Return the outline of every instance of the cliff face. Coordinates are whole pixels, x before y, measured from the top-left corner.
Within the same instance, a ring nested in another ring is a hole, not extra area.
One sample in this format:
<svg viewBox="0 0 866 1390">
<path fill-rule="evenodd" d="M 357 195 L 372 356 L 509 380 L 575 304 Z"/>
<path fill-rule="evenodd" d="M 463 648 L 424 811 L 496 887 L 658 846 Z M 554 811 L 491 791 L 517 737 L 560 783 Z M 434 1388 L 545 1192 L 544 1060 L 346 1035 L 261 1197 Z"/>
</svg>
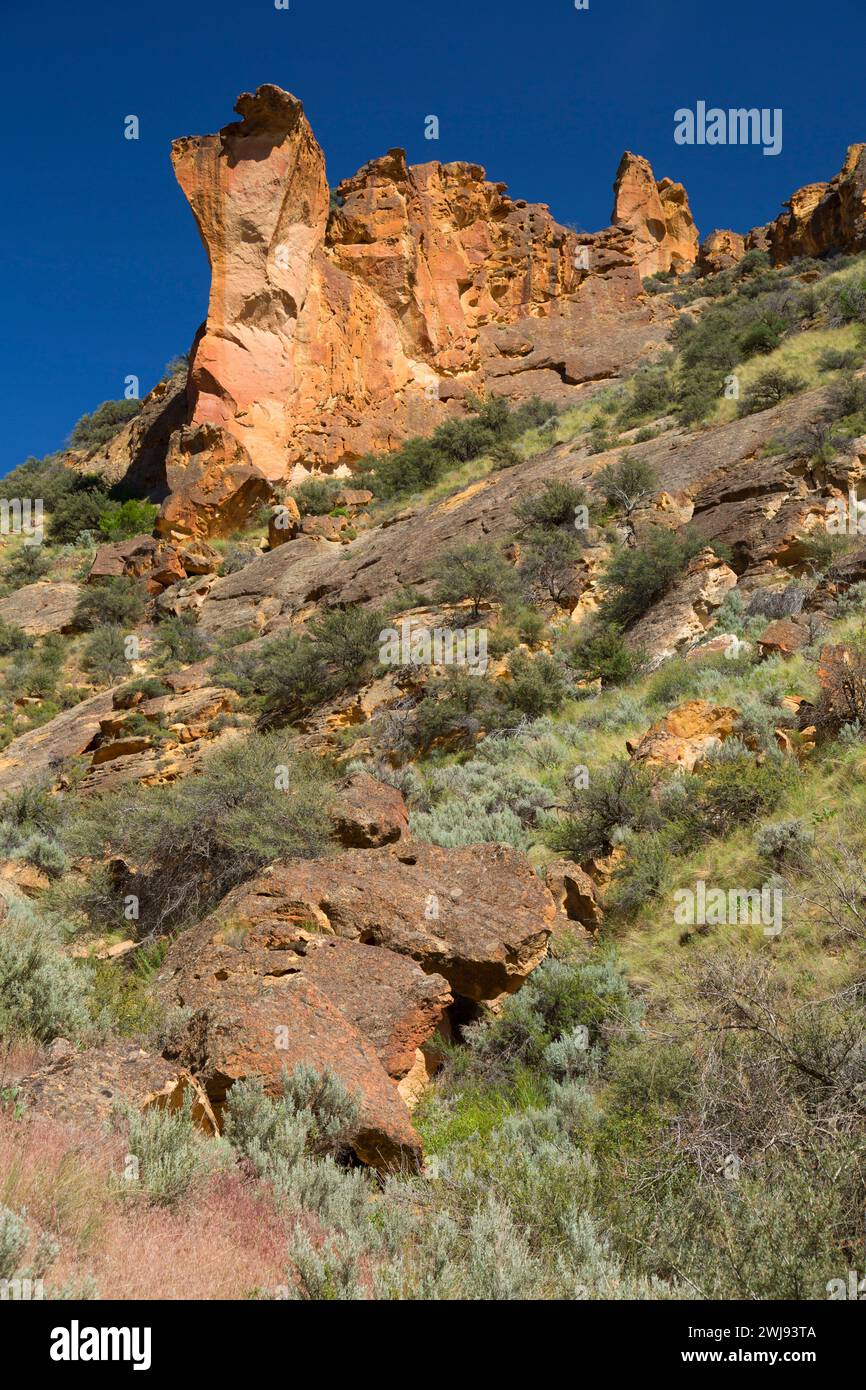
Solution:
<svg viewBox="0 0 866 1390">
<path fill-rule="evenodd" d="M 242 118 L 215 135 L 177 140 L 172 151 L 175 172 L 194 212 L 211 264 L 212 284 L 206 325 L 195 346 L 190 379 L 190 423 L 229 430 L 269 480 L 287 477 L 297 465 L 333 467 L 430 429 L 471 391 L 494 389 L 516 399 L 539 390 L 559 400 L 587 379 L 608 375 L 639 354 L 660 311 L 641 298 L 640 265 L 629 230 L 581 236 L 555 223 L 546 207 L 510 199 L 504 185 L 487 182 L 482 167 L 468 163 L 409 165 L 398 149 L 366 165 L 337 189 L 339 208 L 330 204 L 324 159 L 298 100 L 272 85 L 239 97 L 236 109 Z M 617 320 L 615 345 L 601 345 L 599 327 Z"/>
</svg>

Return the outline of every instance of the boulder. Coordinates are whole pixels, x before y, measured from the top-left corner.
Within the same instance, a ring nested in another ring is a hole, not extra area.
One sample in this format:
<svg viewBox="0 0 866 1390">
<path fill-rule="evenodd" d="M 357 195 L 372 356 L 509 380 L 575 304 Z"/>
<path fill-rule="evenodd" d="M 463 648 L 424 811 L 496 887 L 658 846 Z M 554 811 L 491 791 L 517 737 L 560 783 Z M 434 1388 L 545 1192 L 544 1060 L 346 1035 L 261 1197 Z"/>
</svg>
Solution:
<svg viewBox="0 0 866 1390">
<path fill-rule="evenodd" d="M 156 525 L 158 534 L 176 541 L 203 540 L 226 535 L 243 528 L 272 497 L 271 487 L 263 473 L 251 460 L 243 444 L 221 425 L 202 423 L 177 430 L 171 437 L 166 458 L 166 481 L 171 493 L 163 504 Z"/>
<path fill-rule="evenodd" d="M 398 790 L 364 772 L 358 772 L 343 779 L 337 786 L 337 798 L 334 813 L 334 830 L 341 845 L 353 848 L 379 847 L 409 837 L 408 815 L 403 796 Z"/>
<path fill-rule="evenodd" d="M 728 564 L 718 558 L 711 547 L 707 547 L 693 557 L 684 574 L 629 630 L 627 640 L 634 649 L 642 650 L 649 654 L 652 664 L 656 665 L 691 644 L 704 633 L 713 621 L 715 610 L 720 607 L 727 593 L 737 585 L 737 576 Z"/>
<path fill-rule="evenodd" d="M 689 771 L 713 749 L 732 735 L 738 711 L 730 707 L 717 707 L 704 700 L 692 700 L 683 703 L 669 712 L 638 739 L 627 741 L 626 746 L 634 761 L 648 764 L 673 766 Z"/>
<path fill-rule="evenodd" d="M 547 866 L 545 881 L 556 903 L 560 913 L 569 922 L 576 922 L 591 931 L 596 931 L 602 924 L 603 912 L 597 897 L 595 885 L 588 873 L 573 861 L 561 860 Z"/>
<path fill-rule="evenodd" d="M 696 263 L 698 272 L 702 276 L 715 274 L 733 267 L 742 259 L 746 252 L 745 238 L 740 234 L 727 230 L 714 230 L 701 242 Z"/>
<path fill-rule="evenodd" d="M 313 929 L 348 940 L 380 946 L 415 960 L 426 973 L 443 975 L 454 993 L 476 1002 L 495 1000 L 516 990 L 544 957 L 555 914 L 553 898 L 521 854 L 507 846 L 491 844 L 446 850 L 422 843 L 398 844 L 377 849 L 347 850 L 325 860 L 279 862 L 271 870 L 230 893 L 209 922 L 209 928 L 229 922 L 246 932 L 272 929 L 284 936 L 288 925 L 314 924 Z"/>
<path fill-rule="evenodd" d="M 790 657 L 803 647 L 809 644 L 811 639 L 809 627 L 794 617 L 772 620 L 757 639 L 757 645 L 762 656 L 779 655 L 783 657 Z"/>
</svg>

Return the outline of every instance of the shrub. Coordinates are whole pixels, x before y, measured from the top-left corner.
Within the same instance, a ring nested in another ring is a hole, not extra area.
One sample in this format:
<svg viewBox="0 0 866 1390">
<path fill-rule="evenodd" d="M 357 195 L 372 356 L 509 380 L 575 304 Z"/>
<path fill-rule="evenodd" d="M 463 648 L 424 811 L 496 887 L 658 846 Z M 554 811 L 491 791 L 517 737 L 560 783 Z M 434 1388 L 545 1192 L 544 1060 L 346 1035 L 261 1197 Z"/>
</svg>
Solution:
<svg viewBox="0 0 866 1390">
<path fill-rule="evenodd" d="M 436 597 L 438 601 L 446 603 L 459 603 L 467 599 L 471 601 L 473 617 L 479 616 L 482 603 L 500 601 L 516 591 L 516 574 L 502 555 L 485 542 L 475 542 L 450 548 L 440 555 L 433 569 L 433 576 L 437 583 Z"/>
<path fill-rule="evenodd" d="M 44 577 L 50 570 L 50 560 L 41 546 L 31 545 L 21 545 L 12 557 L 3 567 L 0 578 L 4 587 L 19 588 L 36 582 Z"/>
<path fill-rule="evenodd" d="M 511 707 L 532 718 L 557 710 L 571 692 L 571 685 L 566 670 L 558 659 L 546 653 L 542 653 L 532 658 L 525 651 L 517 650 L 510 656 L 508 665 L 511 678 L 505 688 L 505 698 Z"/>
<path fill-rule="evenodd" d="M 602 493 L 608 505 L 624 515 L 626 519 L 630 518 L 635 509 L 654 495 L 658 485 L 656 475 L 650 464 L 642 459 L 624 453 L 617 463 L 606 465 L 592 481 L 594 487 Z"/>
<path fill-rule="evenodd" d="M 187 612 L 180 615 L 167 617 L 158 625 L 155 636 L 153 653 L 155 661 L 162 665 L 190 665 L 205 658 L 209 651 L 209 643 L 199 627 L 194 613 Z"/>
<path fill-rule="evenodd" d="M 736 827 L 771 813 L 797 777 L 796 766 L 789 760 L 771 757 L 761 764 L 746 752 L 732 756 L 706 760 L 695 769 L 691 785 L 692 793 L 687 814 L 689 825 L 698 839 L 708 835 L 724 836 Z"/>
<path fill-rule="evenodd" d="M 48 531 L 49 539 L 54 544 L 75 543 L 82 532 L 96 531 L 109 502 L 109 496 L 105 490 L 86 479 L 79 479 L 74 487 L 58 497 L 51 511 Z"/>
<path fill-rule="evenodd" d="M 9 903 L 6 919 L 0 932 L 0 1036 L 6 1039 L 31 1038 L 41 1042 L 49 1042 L 60 1035 L 75 1040 L 84 1035 L 90 1025 L 86 1003 L 88 976 L 86 970 L 61 952 L 48 929 L 27 905 L 14 898 Z"/>
<path fill-rule="evenodd" d="M 787 397 L 796 394 L 805 389 L 806 383 L 804 379 L 792 373 L 788 373 L 778 368 L 770 368 L 747 386 L 739 400 L 737 410 L 738 415 L 742 417 L 768 409 L 778 404 Z"/>
<path fill-rule="evenodd" d="M 302 516 L 328 514 L 334 506 L 334 498 L 339 486 L 332 480 L 327 480 L 315 477 L 309 477 L 293 490 L 292 495 Z"/>
<path fill-rule="evenodd" d="M 129 663 L 127 658 L 124 631 L 118 627 L 100 627 L 92 633 L 84 647 L 81 658 L 82 667 L 90 673 L 98 683 L 111 684 L 121 679 L 128 671 Z"/>
<path fill-rule="evenodd" d="M 108 541 L 118 541 L 131 538 L 141 534 L 150 534 L 153 530 L 159 510 L 157 505 L 136 499 L 129 499 L 123 502 L 111 502 L 98 518 L 98 528 Z"/>
<path fill-rule="evenodd" d="M 192 1094 L 188 1089 L 180 1110 L 152 1107 L 145 1111 L 131 1109 L 127 1110 L 128 1140 L 128 1153 L 138 1160 L 138 1179 L 140 1189 L 127 1180 L 124 1190 L 133 1195 L 142 1192 L 150 1203 L 159 1206 L 174 1206 L 187 1196 L 204 1170 L 209 1153 L 207 1141 L 197 1132 L 192 1123 Z"/>
<path fill-rule="evenodd" d="M 671 380 L 667 371 L 659 368 L 643 368 L 638 371 L 630 382 L 630 396 L 619 413 L 620 424 L 624 426 L 634 425 L 647 417 L 656 418 L 666 413 L 672 402 Z"/>
<path fill-rule="evenodd" d="M 599 608 L 601 621 L 620 627 L 625 627 L 637 620 L 659 599 L 684 572 L 690 559 L 702 548 L 703 543 L 700 538 L 686 531 L 679 533 L 655 526 L 648 531 L 639 546 L 623 548 L 613 558 L 604 576 L 605 596 Z"/>
<path fill-rule="evenodd" d="M 119 883 L 106 904 L 95 878 L 83 888 L 83 906 L 106 919 L 106 925 L 116 925 L 125 891 L 134 891 L 141 901 L 141 922 L 152 936 L 176 925 L 184 925 L 205 915 L 230 889 L 279 858 L 320 856 L 330 845 L 327 780 L 321 761 L 311 755 L 294 754 L 286 738 L 272 733 L 234 741 L 212 753 L 197 776 L 172 784 L 143 789 L 121 790 L 84 805 L 64 833 L 73 851 L 102 859 L 111 854 L 140 869 L 127 883 Z"/>
<path fill-rule="evenodd" d="M 579 863 L 593 855 L 608 853 L 612 847 L 614 831 L 626 829 L 640 831 L 657 829 L 660 824 L 660 816 L 654 797 L 655 777 L 649 769 L 626 760 L 617 760 L 594 774 L 586 787 L 572 790 L 566 813 L 553 827 L 549 836 L 551 845 Z"/>
<path fill-rule="evenodd" d="M 549 599 L 558 604 L 562 603 L 566 606 L 573 601 L 576 587 L 576 567 L 582 555 L 582 544 L 575 533 L 561 529 L 552 531 L 536 531 L 527 541 L 520 563 L 519 574 L 530 595 Z"/>
<path fill-rule="evenodd" d="M 107 442 L 127 423 L 139 413 L 142 403 L 138 400 L 128 400 L 105 401 L 91 414 L 83 414 L 74 427 L 69 438 L 70 447 L 77 449 L 90 449 Z"/>
<path fill-rule="evenodd" d="M 540 528 L 545 531 L 564 527 L 574 530 L 577 507 L 587 505 L 587 496 L 582 488 L 566 481 L 548 480 L 540 493 L 524 497 L 515 507 L 515 513 L 527 528 Z"/>
<path fill-rule="evenodd" d="M 33 644 L 33 640 L 21 627 L 14 623 L 9 623 L 0 618 L 0 656 L 5 656 L 15 652 L 23 652 L 29 650 Z"/>
<path fill-rule="evenodd" d="M 253 1077 L 237 1083 L 230 1091 L 226 1108 L 226 1137 L 237 1152 L 251 1162 L 260 1177 L 279 1178 L 281 1169 L 291 1168 L 304 1156 L 319 1158 L 344 1158 L 347 1154 L 349 1137 L 358 1120 L 359 1104 L 332 1070 L 326 1066 L 321 1073 L 301 1063 L 290 1073 L 282 1072 L 282 1096 L 277 1099 L 267 1097 L 259 1080 Z"/>
<path fill-rule="evenodd" d="M 757 832 L 755 842 L 758 853 L 778 870 L 787 867 L 803 869 L 807 862 L 815 841 L 814 833 L 804 827 L 800 820 L 768 823 Z"/>
<path fill-rule="evenodd" d="M 145 593 L 141 582 L 128 578 L 119 576 L 100 579 L 84 588 L 76 606 L 74 621 L 77 626 L 85 630 L 92 630 L 109 624 L 129 630 L 143 618 L 145 607 Z"/>
<path fill-rule="evenodd" d="M 568 660 L 580 678 L 587 681 L 601 680 L 604 687 L 625 684 L 635 676 L 641 665 L 641 655 L 628 647 L 618 626 L 596 622 L 581 626 L 573 643 L 566 650 Z"/>
</svg>

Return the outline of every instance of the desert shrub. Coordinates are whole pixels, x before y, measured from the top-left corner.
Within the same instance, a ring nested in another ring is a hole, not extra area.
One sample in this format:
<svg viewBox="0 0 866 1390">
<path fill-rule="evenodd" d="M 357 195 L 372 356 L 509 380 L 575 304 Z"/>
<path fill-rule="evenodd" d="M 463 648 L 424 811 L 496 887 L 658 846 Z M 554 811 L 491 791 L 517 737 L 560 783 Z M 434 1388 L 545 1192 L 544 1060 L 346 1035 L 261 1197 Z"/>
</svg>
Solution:
<svg viewBox="0 0 866 1390">
<path fill-rule="evenodd" d="M 59 1244 L 49 1233 L 43 1232 L 36 1241 L 32 1257 L 26 1266 L 21 1261 L 32 1241 L 32 1232 L 27 1222 L 27 1210 L 22 1208 L 18 1213 L 5 1205 L 0 1204 L 0 1282 L 34 1281 L 42 1279 L 59 1252 Z M 4 1299 L 16 1296 L 4 1287 Z"/>
<path fill-rule="evenodd" d="M 100 485 L 85 478 L 79 478 L 71 489 L 58 496 L 50 512 L 48 535 L 52 544 L 75 543 L 82 532 L 94 532 L 98 530 L 99 521 L 109 503 L 109 495 Z"/>
<path fill-rule="evenodd" d="M 827 415 L 832 421 L 858 416 L 866 412 L 866 381 L 849 372 L 845 372 L 831 384 L 827 392 Z"/>
<path fill-rule="evenodd" d="M 738 826 L 771 813 L 796 779 L 797 771 L 791 760 L 771 757 L 761 764 L 747 753 L 743 752 L 729 757 L 709 758 L 695 768 L 691 785 L 692 794 L 687 815 L 689 827 L 697 838 L 709 835 L 725 836 Z"/>
<path fill-rule="evenodd" d="M 581 626 L 572 643 L 566 645 L 566 656 L 579 679 L 590 681 L 601 679 L 603 687 L 625 684 L 635 676 L 641 665 L 640 654 L 628 647 L 617 624 L 595 621 Z"/>
<path fill-rule="evenodd" d="M 513 443 L 506 439 L 502 439 L 493 444 L 488 451 L 491 459 L 494 471 L 497 471 L 516 466 L 524 461 L 523 456 Z"/>
<path fill-rule="evenodd" d="M 658 368 L 643 368 L 637 372 L 630 382 L 630 394 L 620 411 L 618 418 L 621 425 L 627 427 L 635 424 L 648 417 L 655 418 L 664 414 L 670 408 L 672 401 L 672 386 L 670 376 L 666 370 Z"/>
<path fill-rule="evenodd" d="M 36 915 L 30 906 L 17 899 L 10 899 L 0 938 L 0 1036 L 6 1039 L 29 1038 L 46 1043 L 61 1035 L 74 1040 L 85 1035 L 89 1027 L 87 1000 L 88 971 L 62 953 L 49 928 Z"/>
<path fill-rule="evenodd" d="M 145 592 L 140 582 L 126 577 L 119 576 L 104 578 L 84 587 L 77 603 L 74 618 L 75 625 L 85 630 L 92 630 L 103 626 L 112 625 L 129 629 L 135 626 L 144 617 L 145 603 Z"/>
<path fill-rule="evenodd" d="M 614 464 L 606 465 L 592 481 L 592 486 L 601 493 L 608 505 L 628 520 L 637 507 L 651 499 L 657 489 L 658 483 L 654 470 L 648 462 L 626 453 Z"/>
<path fill-rule="evenodd" d="M 13 653 L 27 651 L 33 644 L 33 640 L 21 627 L 14 623 L 9 623 L 0 618 L 0 656 L 5 656 Z"/>
<path fill-rule="evenodd" d="M 141 408 L 141 401 L 124 399 L 104 402 L 90 414 L 83 414 L 73 428 L 69 438 L 70 447 L 76 449 L 90 449 L 107 442 L 127 423 L 138 414 Z"/>
<path fill-rule="evenodd" d="M 204 1171 L 211 1156 L 208 1143 L 194 1127 L 192 1120 L 192 1093 L 188 1089 L 179 1110 L 152 1107 L 145 1111 L 130 1108 L 126 1115 L 128 1131 L 128 1154 L 138 1160 L 137 1180 L 122 1179 L 126 1195 L 142 1196 L 152 1205 L 172 1207 L 187 1197 Z"/>
<path fill-rule="evenodd" d="M 95 876 L 87 879 L 81 888 L 81 904 L 108 926 L 118 924 L 124 895 L 132 891 L 140 900 L 140 922 L 150 936 L 204 916 L 229 890 L 276 859 L 318 857 L 330 846 L 327 775 L 319 758 L 294 753 L 284 736 L 269 733 L 236 740 L 212 753 L 197 776 L 173 784 L 113 792 L 84 804 L 64 829 L 64 839 L 74 851 L 101 859 L 113 855 L 138 868 L 121 878 L 107 898 Z"/>
<path fill-rule="evenodd" d="M 836 371 L 850 371 L 856 368 L 862 360 L 863 353 L 854 349 L 847 349 L 827 348 L 819 355 L 817 364 L 820 370 L 829 372 Z"/>
<path fill-rule="evenodd" d="M 292 495 L 302 516 L 329 514 L 334 505 L 335 495 L 340 485 L 334 481 L 310 476 L 293 490 Z"/>
<path fill-rule="evenodd" d="M 65 657 L 64 641 L 58 634 L 47 634 L 38 644 L 16 654 L 18 658 L 7 674 L 7 689 L 17 696 L 22 695 L 45 699 L 53 697 Z"/>
<path fill-rule="evenodd" d="M 111 502 L 98 518 L 98 528 L 108 541 L 118 541 L 132 538 L 138 535 L 152 533 L 159 510 L 158 506 L 139 499 L 128 499 L 122 502 Z"/>
<path fill-rule="evenodd" d="M 282 1072 L 282 1095 L 278 1098 L 267 1097 L 259 1078 L 248 1078 L 236 1084 L 230 1091 L 226 1107 L 226 1138 L 238 1154 L 250 1162 L 258 1175 L 278 1181 L 282 1173 L 293 1167 L 304 1157 L 341 1159 L 346 1157 L 351 1133 L 358 1120 L 359 1102 L 349 1092 L 342 1081 L 327 1066 L 321 1073 L 302 1063 L 290 1073 Z"/>
<path fill-rule="evenodd" d="M 162 620 L 157 627 L 154 641 L 153 656 L 157 663 L 164 666 L 180 664 L 189 665 L 204 659 L 209 653 L 209 642 L 199 627 L 194 613 L 187 612 L 176 616 L 170 616 Z"/>
<path fill-rule="evenodd" d="M 565 527 L 574 531 L 576 508 L 588 505 L 588 498 L 583 488 L 569 482 L 555 479 L 546 481 L 540 493 L 524 497 L 515 507 L 515 513 L 526 529 L 538 528 L 549 530 Z"/>
<path fill-rule="evenodd" d="M 833 326 L 851 323 L 866 323 L 866 277 L 858 281 L 853 278 L 831 287 L 826 297 L 826 303 L 830 321 Z"/>
<path fill-rule="evenodd" d="M 814 832 L 809 830 L 798 820 L 767 823 L 757 833 L 755 843 L 758 853 L 776 869 L 789 868 L 804 868 L 815 842 Z"/>
<path fill-rule="evenodd" d="M 432 804 L 431 809 L 413 811 L 410 820 L 413 836 L 447 848 L 497 841 L 523 849 L 529 846 L 528 830 L 537 825 L 538 812 L 552 805 L 552 796 L 541 784 L 507 766 L 493 766 L 482 758 L 477 757 L 464 764 L 433 770 L 429 777 L 426 790 Z"/>
<path fill-rule="evenodd" d="M 518 650 L 511 654 L 508 664 L 510 680 L 505 686 L 504 696 L 509 706 L 532 718 L 558 710 L 571 691 L 571 682 L 567 671 L 561 661 L 554 656 L 543 652 L 531 658 L 525 651 Z"/>
<path fill-rule="evenodd" d="M 576 533 L 558 529 L 553 531 L 536 531 L 529 538 L 523 549 L 519 571 L 521 581 L 530 595 L 549 599 L 558 604 L 573 600 L 576 586 L 575 571 L 582 554 L 582 545 Z"/>
<path fill-rule="evenodd" d="M 516 591 L 516 573 L 502 555 L 487 543 L 475 542 L 449 548 L 439 556 L 433 569 L 437 601 L 445 603 L 460 603 L 465 600 L 471 601 L 473 616 L 478 617 L 482 603 L 501 601 Z"/>
<path fill-rule="evenodd" d="M 571 961 L 548 958 L 533 972 L 519 993 L 507 1001 L 495 1021 L 479 1023 L 465 1030 L 474 1068 L 489 1080 L 520 1067 L 527 1067 L 551 1074 L 558 1080 L 584 1074 L 596 1067 L 612 1036 L 632 1033 L 641 1013 L 630 995 L 624 973 L 611 952 L 599 959 Z"/>
<path fill-rule="evenodd" d="M 50 559 L 41 546 L 25 544 L 19 547 L 0 571 L 0 581 L 5 589 L 16 589 L 36 582 L 44 577 L 50 571 Z"/>
<path fill-rule="evenodd" d="M 745 388 L 738 402 L 737 413 L 742 417 L 768 409 L 778 404 L 787 397 L 796 394 L 805 389 L 806 383 L 804 379 L 793 373 L 786 372 L 779 368 L 770 368 L 759 376 Z"/>
<path fill-rule="evenodd" d="M 626 829 L 645 831 L 657 829 L 660 824 L 660 816 L 654 796 L 655 777 L 649 769 L 626 760 L 618 760 L 594 773 L 587 786 L 572 790 L 565 814 L 552 826 L 548 837 L 552 847 L 565 853 L 579 863 L 593 855 L 608 853 L 612 847 L 614 833 Z"/>
<path fill-rule="evenodd" d="M 126 653 L 125 636 L 122 628 L 116 627 L 100 627 L 91 633 L 82 651 L 81 664 L 99 684 L 111 684 L 120 680 L 128 671 L 129 664 Z"/>
<path fill-rule="evenodd" d="M 602 622 L 624 627 L 637 620 L 659 599 L 684 572 L 690 559 L 702 548 L 703 543 L 700 538 L 687 532 L 674 532 L 656 526 L 647 532 L 640 545 L 621 549 L 613 558 L 605 574 L 604 581 L 606 593 L 598 611 Z"/>
</svg>

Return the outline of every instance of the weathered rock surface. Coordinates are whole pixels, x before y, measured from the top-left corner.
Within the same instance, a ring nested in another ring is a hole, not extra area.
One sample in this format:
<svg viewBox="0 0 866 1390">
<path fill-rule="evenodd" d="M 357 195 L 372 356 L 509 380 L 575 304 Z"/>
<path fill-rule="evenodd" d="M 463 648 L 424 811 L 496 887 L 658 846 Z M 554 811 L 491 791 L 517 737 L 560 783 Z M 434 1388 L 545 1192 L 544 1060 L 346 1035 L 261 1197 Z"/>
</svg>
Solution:
<svg viewBox="0 0 866 1390">
<path fill-rule="evenodd" d="M 426 432 L 469 391 L 489 386 L 518 398 L 538 390 L 560 398 L 599 372 L 585 348 L 595 321 L 631 304 L 633 321 L 617 324 L 617 344 L 607 349 L 608 373 L 640 355 L 663 311 L 642 301 L 628 238 L 591 240 L 588 269 L 579 262 L 577 235 L 556 224 L 545 207 L 508 199 L 503 184 L 488 183 L 480 166 L 464 163 L 409 166 L 399 149 L 369 163 L 337 189 L 341 206 L 331 211 L 322 152 L 296 98 L 276 87 L 264 86 L 238 99 L 239 119 L 216 135 L 174 141 L 175 173 L 191 205 L 209 254 L 213 279 L 207 324 L 195 347 L 190 376 L 191 421 L 230 430 L 270 480 L 285 477 L 295 463 L 330 465 L 399 443 L 408 434 Z M 674 191 L 665 188 L 663 195 L 672 228 L 681 221 Z"/>
<path fill-rule="evenodd" d="M 737 585 L 737 576 L 731 568 L 717 557 L 712 549 L 707 546 L 692 558 L 683 577 L 629 630 L 628 639 L 632 646 L 649 654 L 652 664 L 658 664 L 695 641 L 712 623 L 715 610 L 722 604 L 727 593 Z"/>
<path fill-rule="evenodd" d="M 166 461 L 166 482 L 170 492 L 156 521 L 159 534 L 175 540 L 202 539 L 227 535 L 244 527 L 261 507 L 272 499 L 272 491 L 266 477 L 251 460 L 243 444 L 229 431 L 217 425 L 207 423 L 182 428 L 171 436 Z"/>
<path fill-rule="evenodd" d="M 637 740 L 627 742 L 626 746 L 633 759 L 638 762 L 674 766 L 689 772 L 710 751 L 732 735 L 738 712 L 734 708 L 713 706 L 706 700 L 690 700 L 670 711 Z"/>
<path fill-rule="evenodd" d="M 741 234 L 728 230 L 715 230 L 701 241 L 696 263 L 698 272 L 702 275 L 714 274 L 731 268 L 742 259 L 746 251 L 746 240 Z"/>
<path fill-rule="evenodd" d="M 80 585 L 70 582 L 39 581 L 22 587 L 0 599 L 0 620 L 20 626 L 29 636 L 42 636 L 48 633 L 64 633 L 72 630 L 74 613 L 81 591 Z"/>
<path fill-rule="evenodd" d="M 603 919 L 603 910 L 598 900 L 594 882 L 581 866 L 569 860 L 560 860 L 547 865 L 545 881 L 557 905 L 560 914 L 568 923 L 575 922 L 592 931 L 599 929 Z"/>
<path fill-rule="evenodd" d="M 218 923 L 230 922 L 260 932 L 270 924 L 284 934 L 287 924 L 312 923 L 327 934 L 383 947 L 414 959 L 427 972 L 443 975 L 455 993 L 479 1003 L 515 991 L 544 956 L 555 910 L 551 896 L 523 857 L 510 847 L 492 844 L 445 850 L 421 842 L 366 850 L 348 850 L 326 860 L 289 862 L 275 865 L 271 871 L 229 894 L 214 916 Z"/>
<path fill-rule="evenodd" d="M 786 264 L 797 257 L 819 257 L 832 252 L 856 252 L 866 249 L 866 144 L 853 144 L 849 148 L 841 171 L 827 183 L 814 183 L 797 190 L 785 205 L 786 210 L 764 230 L 774 265 Z"/>
<path fill-rule="evenodd" d="M 368 848 L 379 847 L 409 837 L 408 816 L 404 799 L 399 791 L 364 772 L 359 772 L 345 778 L 338 784 L 334 815 L 334 831 L 340 843 L 349 848 Z"/>
<path fill-rule="evenodd" d="M 666 178 L 656 183 L 649 161 L 626 151 L 618 168 L 614 188 L 615 201 L 611 221 L 614 226 L 625 226 L 634 233 L 634 260 L 641 278 L 662 271 L 682 272 L 694 264 L 698 251 L 698 236 L 684 187 Z"/>
</svg>

